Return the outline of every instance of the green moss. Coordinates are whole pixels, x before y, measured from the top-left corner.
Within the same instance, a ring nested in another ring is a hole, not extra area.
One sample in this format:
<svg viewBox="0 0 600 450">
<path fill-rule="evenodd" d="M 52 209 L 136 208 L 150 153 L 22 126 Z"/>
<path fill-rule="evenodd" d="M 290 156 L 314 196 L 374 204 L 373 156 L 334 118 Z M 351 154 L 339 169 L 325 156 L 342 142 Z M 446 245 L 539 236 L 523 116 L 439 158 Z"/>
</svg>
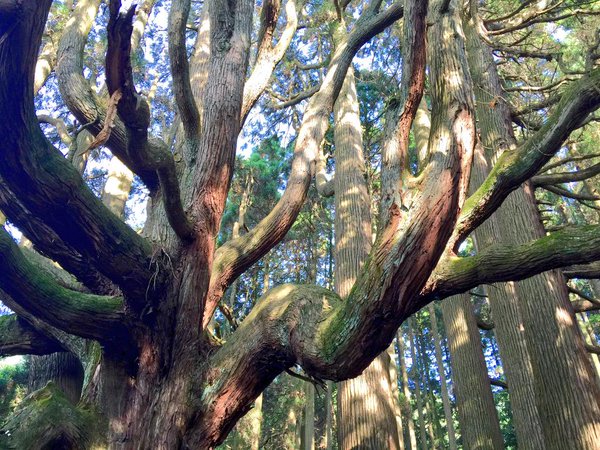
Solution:
<svg viewBox="0 0 600 450">
<path fill-rule="evenodd" d="M 87 449 L 98 444 L 102 440 L 101 436 L 105 435 L 106 422 L 94 411 L 73 405 L 56 385 L 49 382 L 45 387 L 29 395 L 9 419 L 3 424 L 0 437 L 0 448 L 7 449 L 31 450 L 44 449 Z"/>
</svg>

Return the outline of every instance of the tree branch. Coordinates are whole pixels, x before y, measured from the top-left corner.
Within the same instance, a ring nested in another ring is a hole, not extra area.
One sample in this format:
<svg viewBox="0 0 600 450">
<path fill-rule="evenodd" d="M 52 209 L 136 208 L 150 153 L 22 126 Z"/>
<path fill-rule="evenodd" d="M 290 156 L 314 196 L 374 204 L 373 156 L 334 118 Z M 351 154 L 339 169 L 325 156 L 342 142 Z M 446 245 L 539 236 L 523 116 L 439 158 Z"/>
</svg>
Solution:
<svg viewBox="0 0 600 450">
<path fill-rule="evenodd" d="M 280 13 L 281 0 L 267 0 L 263 5 L 261 12 L 261 25 L 259 33 L 259 42 L 257 58 L 250 76 L 244 86 L 243 101 L 241 115 L 241 125 L 245 122 L 248 114 L 269 83 L 274 69 L 281 60 L 290 44 L 298 26 L 298 17 L 296 7 L 296 0 L 287 0 L 285 8 L 287 22 L 276 45 L 273 45 L 274 33 Z"/>
<path fill-rule="evenodd" d="M 106 104 L 94 94 L 88 82 L 83 75 L 83 55 L 88 36 L 97 13 L 100 0 L 79 0 L 72 15 L 67 24 L 59 41 L 57 58 L 58 62 L 55 70 L 61 95 L 69 109 L 80 123 L 85 125 L 86 129 L 95 135 L 99 133 L 104 127 L 107 111 Z M 106 145 L 111 151 L 116 156 L 135 173 L 139 175 L 142 180 L 151 191 L 157 190 L 159 182 L 155 170 L 149 170 L 142 167 L 142 161 L 135 160 L 135 155 L 129 155 L 127 151 L 129 147 L 126 129 L 121 120 L 116 119 Z M 153 147 L 160 144 L 154 139 L 149 139 L 149 145 Z"/>
<path fill-rule="evenodd" d="M 128 144 L 128 153 L 136 156 L 136 160 L 140 161 L 140 166 L 147 170 L 156 170 L 161 186 L 161 192 L 168 221 L 179 238 L 185 241 L 193 240 L 193 226 L 186 216 L 181 200 L 180 188 L 173 156 L 163 142 L 150 147 L 148 140 L 148 129 L 150 125 L 150 109 L 147 101 L 138 94 L 135 89 L 131 60 L 131 47 L 133 27 L 132 21 L 135 8 L 131 7 L 126 14 L 119 14 L 121 0 L 113 0 L 110 4 L 110 17 L 107 30 L 108 38 L 108 45 L 106 57 L 106 74 L 108 91 L 111 96 L 118 92 L 122 95 L 117 105 L 119 115 L 127 130 Z"/>
<path fill-rule="evenodd" d="M 64 243 L 75 249 L 96 269 L 122 287 L 124 292 L 144 302 L 149 281 L 152 275 L 149 267 L 152 254 L 150 244 L 110 212 L 90 190 L 70 163 L 48 142 L 40 129 L 34 109 L 32 82 L 37 52 L 50 3 L 45 0 L 33 6 L 23 7 L 23 13 L 12 30 L 0 43 L 0 63 L 4 76 L 0 78 L 0 115 L 15 119 L 10 122 L 0 122 L 0 132 L 4 137 L 0 143 L 0 175 L 2 179 L 27 210 L 37 217 L 43 217 L 46 225 L 54 231 Z M 23 225 L 19 220 L 26 221 L 24 217 L 8 216 L 17 226 Z"/>
<path fill-rule="evenodd" d="M 328 72 L 319 91 L 309 101 L 295 147 L 291 170 L 286 189 L 274 209 L 253 229 L 245 235 L 228 242 L 218 249 L 215 255 L 204 321 L 204 327 L 208 324 L 218 303 L 227 287 L 248 267 L 261 258 L 283 238 L 294 222 L 304 203 L 314 168 L 314 162 L 320 150 L 320 145 L 327 129 L 329 116 L 353 57 L 360 47 L 370 39 L 402 16 L 403 8 L 400 2 L 396 2 L 386 10 L 376 15 L 362 16 L 345 41 L 338 46 L 331 60 Z"/>
<path fill-rule="evenodd" d="M 494 245 L 471 257 L 454 257 L 446 258 L 439 264 L 421 295 L 420 305 L 424 305 L 433 300 L 445 298 L 468 290 L 482 284 L 510 281 L 518 281 L 543 272 L 575 264 L 583 264 L 595 261 L 600 259 L 600 225 L 590 225 L 588 226 L 567 228 L 520 246 Z"/>
<path fill-rule="evenodd" d="M 600 279 L 600 262 L 595 262 L 590 264 L 576 265 L 571 266 L 567 267 L 563 270 L 563 274 L 569 279 L 577 278 L 586 279 Z"/>
<path fill-rule="evenodd" d="M 558 173 L 537 175 L 532 178 L 533 185 L 537 187 L 540 186 L 544 187 L 548 185 L 552 185 L 562 183 L 566 183 L 582 181 L 600 174 L 600 162 L 587 168 L 571 172 L 562 172 Z"/>
<path fill-rule="evenodd" d="M 23 355 L 43 355 L 63 351 L 65 350 L 57 340 L 46 336 L 36 330 L 24 320 L 20 318 L 15 314 L 0 316 L 0 356 Z"/>
<path fill-rule="evenodd" d="M 467 201 L 464 207 L 455 233 L 457 237 L 456 244 L 460 243 L 463 239 L 497 209 L 508 195 L 521 184 L 539 171 L 561 147 L 572 131 L 577 128 L 586 117 L 600 106 L 600 69 L 596 69 L 587 76 L 573 83 L 563 95 L 555 110 L 540 130 L 534 134 L 524 143 L 516 149 L 508 149 L 503 153 L 487 178 L 481 186 Z"/>
<path fill-rule="evenodd" d="M 128 336 L 128 332 L 124 322 L 123 299 L 118 297 L 99 296 L 70 290 L 60 285 L 48 274 L 37 268 L 26 259 L 10 236 L 4 229 L 0 229 L 0 288 L 10 296 L 5 300 L 10 308 L 14 301 L 21 308 L 51 325 L 68 333 L 87 338 L 116 343 Z"/>
<path fill-rule="evenodd" d="M 173 0 L 171 6 L 168 22 L 168 45 L 172 79 L 173 79 L 173 90 L 176 102 L 186 136 L 187 140 L 192 140 L 197 139 L 199 130 L 200 120 L 200 115 L 192 91 L 190 80 L 189 65 L 186 47 L 186 26 L 191 4 L 191 0 Z"/>
</svg>

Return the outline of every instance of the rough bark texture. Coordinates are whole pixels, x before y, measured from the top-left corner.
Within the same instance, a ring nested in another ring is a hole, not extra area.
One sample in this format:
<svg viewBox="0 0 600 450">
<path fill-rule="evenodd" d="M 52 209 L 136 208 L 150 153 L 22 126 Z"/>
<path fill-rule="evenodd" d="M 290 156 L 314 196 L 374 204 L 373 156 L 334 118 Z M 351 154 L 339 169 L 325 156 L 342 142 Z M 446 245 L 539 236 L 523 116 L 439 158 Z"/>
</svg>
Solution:
<svg viewBox="0 0 600 450">
<path fill-rule="evenodd" d="M 448 340 L 454 384 L 454 388 L 462 438 L 465 449 L 496 450 L 502 450 L 504 446 L 497 413 L 492 394 L 488 377 L 487 369 L 481 347 L 481 341 L 470 299 L 468 295 L 463 294 L 445 300 L 441 305 Z"/>
<path fill-rule="evenodd" d="M 371 221 L 369 196 L 366 184 L 362 140 L 362 134 L 353 69 L 351 68 L 347 75 L 334 108 L 335 129 L 334 127 L 336 168 L 335 185 L 335 262 L 335 290 L 343 299 L 348 296 L 369 254 L 371 246 Z M 394 402 L 389 374 L 389 356 L 383 353 L 358 377 L 338 384 L 338 440 L 340 449 L 347 450 L 358 448 L 371 449 L 389 448 L 394 450 L 399 448 L 398 433 L 395 421 Z"/>
</svg>

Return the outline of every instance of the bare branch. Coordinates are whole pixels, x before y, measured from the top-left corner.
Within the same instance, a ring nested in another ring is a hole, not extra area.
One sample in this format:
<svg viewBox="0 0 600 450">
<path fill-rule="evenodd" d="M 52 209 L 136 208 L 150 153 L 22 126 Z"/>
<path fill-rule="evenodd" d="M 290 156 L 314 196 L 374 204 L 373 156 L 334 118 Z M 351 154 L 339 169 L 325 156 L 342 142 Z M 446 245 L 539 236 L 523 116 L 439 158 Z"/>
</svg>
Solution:
<svg viewBox="0 0 600 450">
<path fill-rule="evenodd" d="M 140 166 L 149 170 L 153 169 L 157 172 L 161 186 L 163 202 L 169 223 L 179 238 L 186 241 L 193 240 L 193 227 L 186 215 L 182 204 L 178 178 L 173 157 L 164 143 L 150 147 L 148 140 L 148 129 L 150 125 L 150 110 L 147 101 L 138 94 L 135 89 L 131 61 L 131 47 L 133 27 L 132 19 L 134 11 L 134 6 L 125 14 L 118 14 L 121 4 L 120 0 L 112 0 L 110 6 L 110 17 L 108 27 L 108 45 L 106 57 L 106 67 L 107 87 L 112 99 L 118 95 L 116 107 L 121 118 L 127 130 L 128 144 L 128 153 L 140 162 Z M 108 117 L 106 123 L 110 123 Z"/>
<path fill-rule="evenodd" d="M 88 82 L 83 75 L 83 55 L 86 42 L 101 0 L 79 0 L 71 17 L 67 24 L 59 41 L 56 71 L 58 83 L 62 98 L 75 117 L 93 134 L 97 134 L 104 128 L 107 112 L 107 105 L 94 94 Z M 144 169 L 127 151 L 129 145 L 125 127 L 121 120 L 116 119 L 106 146 L 135 173 L 139 175 L 142 180 L 151 191 L 155 190 L 158 186 L 158 178 L 154 170 Z M 159 145 L 154 139 L 149 139 L 149 146 Z"/>
<path fill-rule="evenodd" d="M 259 42 L 257 58 L 251 74 L 244 87 L 244 94 L 241 115 L 241 125 L 245 122 L 248 114 L 269 83 L 274 69 L 281 60 L 290 44 L 298 26 L 298 17 L 296 7 L 296 0 L 287 0 L 285 8 L 287 22 L 276 45 L 273 45 L 274 33 L 280 13 L 281 0 L 267 0 L 263 5 L 261 12 L 261 27 L 259 33 Z"/>
<path fill-rule="evenodd" d="M 564 172 L 549 174 L 537 175 L 532 178 L 532 182 L 534 186 L 538 186 L 545 187 L 549 185 L 582 181 L 600 174 L 600 162 L 587 168 L 572 172 Z"/>
</svg>

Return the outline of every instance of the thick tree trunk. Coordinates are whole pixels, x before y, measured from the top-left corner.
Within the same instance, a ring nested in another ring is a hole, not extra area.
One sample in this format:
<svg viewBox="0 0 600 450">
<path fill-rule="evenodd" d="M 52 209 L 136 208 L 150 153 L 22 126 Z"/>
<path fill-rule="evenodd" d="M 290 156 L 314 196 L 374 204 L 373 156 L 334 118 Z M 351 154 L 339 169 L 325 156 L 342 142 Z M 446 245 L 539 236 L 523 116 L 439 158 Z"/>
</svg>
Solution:
<svg viewBox="0 0 600 450">
<path fill-rule="evenodd" d="M 362 143 L 362 131 L 359 114 L 354 76 L 352 67 L 348 72 L 334 108 L 335 124 L 334 130 L 336 166 L 335 187 L 335 206 L 336 210 L 335 225 L 336 248 L 335 285 L 337 292 L 343 299 L 349 294 L 371 249 L 371 221 L 369 196 L 364 176 L 364 161 Z M 391 384 L 389 377 L 389 356 L 385 353 L 377 358 L 359 377 L 340 383 L 338 389 L 338 441 L 341 450 L 348 450 L 358 448 L 374 450 L 384 448 L 395 450 L 399 447 Z"/>
<path fill-rule="evenodd" d="M 490 386 L 487 369 L 481 347 L 481 341 L 470 299 L 468 295 L 464 294 L 447 299 L 441 303 L 441 307 L 449 346 L 456 402 L 463 443 L 466 450 L 503 450 L 504 446 L 497 413 Z"/>
</svg>

